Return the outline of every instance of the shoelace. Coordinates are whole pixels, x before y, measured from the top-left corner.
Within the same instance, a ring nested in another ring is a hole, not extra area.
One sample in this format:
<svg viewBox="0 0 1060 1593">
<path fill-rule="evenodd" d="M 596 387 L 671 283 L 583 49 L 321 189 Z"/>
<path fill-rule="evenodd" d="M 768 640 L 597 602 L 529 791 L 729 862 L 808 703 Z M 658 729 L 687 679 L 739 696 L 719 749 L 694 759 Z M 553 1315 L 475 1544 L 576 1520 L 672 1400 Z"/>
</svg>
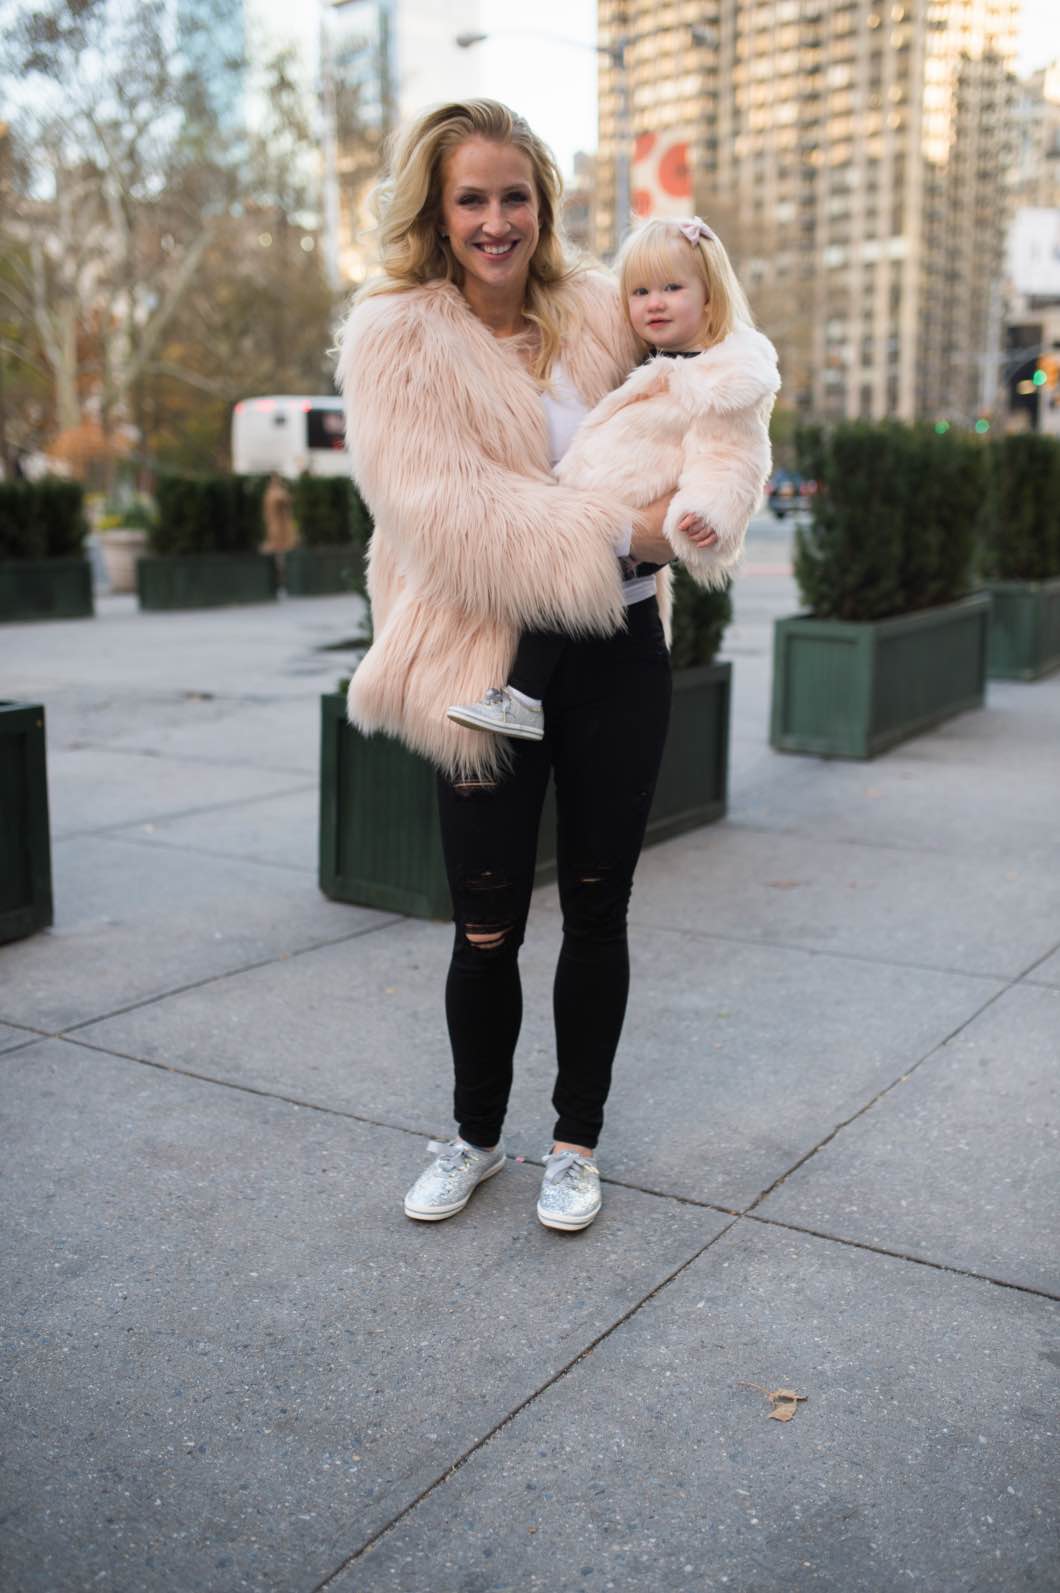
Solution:
<svg viewBox="0 0 1060 1593">
<path fill-rule="evenodd" d="M 452 1172 L 458 1170 L 465 1160 L 470 1160 L 470 1153 L 466 1147 L 456 1142 L 443 1142 L 431 1139 L 428 1144 L 428 1152 L 439 1156 L 438 1166 L 446 1172 Z"/>
<path fill-rule="evenodd" d="M 587 1165 L 586 1159 L 573 1150 L 556 1153 L 552 1153 L 545 1158 L 545 1167 L 544 1182 L 556 1182 L 570 1172 Z"/>
<path fill-rule="evenodd" d="M 485 702 L 491 705 L 504 704 L 507 700 L 507 694 L 502 688 L 487 688 L 484 699 Z"/>
</svg>

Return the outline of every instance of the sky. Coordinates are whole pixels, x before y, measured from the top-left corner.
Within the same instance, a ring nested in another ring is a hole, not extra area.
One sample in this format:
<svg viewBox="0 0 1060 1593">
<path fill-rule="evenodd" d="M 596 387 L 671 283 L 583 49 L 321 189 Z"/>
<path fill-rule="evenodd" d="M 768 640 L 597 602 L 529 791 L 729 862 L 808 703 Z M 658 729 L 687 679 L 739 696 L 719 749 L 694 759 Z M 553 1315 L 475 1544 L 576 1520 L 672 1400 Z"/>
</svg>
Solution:
<svg viewBox="0 0 1060 1593">
<path fill-rule="evenodd" d="M 553 148 L 566 175 L 571 171 L 576 150 L 596 148 L 596 69 L 595 34 L 596 0 L 532 0 L 479 0 L 481 31 L 491 35 L 486 43 L 476 46 L 483 91 L 516 107 Z M 1060 56 L 1059 0 L 1024 0 L 1024 27 L 1017 67 L 1022 75 L 1035 70 Z M 290 0 L 254 0 L 255 11 L 291 17 Z M 311 5 L 298 9 L 302 17 L 311 18 L 315 8 Z M 438 11 L 444 15 L 448 0 L 436 0 Z"/>
</svg>

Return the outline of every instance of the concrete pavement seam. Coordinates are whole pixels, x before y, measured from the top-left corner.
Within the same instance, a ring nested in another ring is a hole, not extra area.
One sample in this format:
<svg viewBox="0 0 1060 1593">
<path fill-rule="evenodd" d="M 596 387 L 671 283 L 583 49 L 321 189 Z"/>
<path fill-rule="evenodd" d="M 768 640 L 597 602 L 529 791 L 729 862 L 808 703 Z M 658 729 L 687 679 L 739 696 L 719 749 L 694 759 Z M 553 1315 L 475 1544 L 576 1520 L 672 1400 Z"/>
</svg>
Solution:
<svg viewBox="0 0 1060 1593">
<path fill-rule="evenodd" d="M 316 869 L 311 865 L 302 865 L 283 862 L 277 859 L 246 853 L 235 854 L 231 850 L 221 851 L 165 839 L 160 836 L 148 838 L 135 834 L 122 834 L 117 838 L 148 849 L 157 848 L 189 853 L 193 855 L 240 863 L 246 862 L 280 869 L 303 877 L 316 878 Z M 167 819 L 160 822 L 168 824 L 171 820 Z M 156 821 L 144 821 L 151 824 Z"/>
<path fill-rule="evenodd" d="M 813 1237 L 849 1248 L 863 1250 L 912 1264 L 986 1283 L 996 1287 L 1013 1290 L 1060 1303 L 1060 1294 L 1044 1288 L 997 1277 L 907 1252 L 896 1250 L 864 1240 L 857 1240 L 819 1230 L 800 1223 L 762 1216 L 749 1211 L 742 1214 L 747 1220 L 761 1225 L 779 1228 Z"/>
<path fill-rule="evenodd" d="M 836 1124 L 828 1134 L 803 1155 L 756 1197 L 745 1210 L 744 1215 L 751 1215 L 757 1207 L 795 1172 L 826 1146 L 845 1128 L 871 1110 L 876 1104 L 950 1043 L 958 1035 L 1012 988 L 1013 980 L 996 991 L 921 1057 L 912 1063 L 847 1118 Z"/>
<path fill-rule="evenodd" d="M 275 799 L 319 789 L 319 781 L 304 781 L 298 786 L 253 796 L 246 796 L 226 801 L 129 820 L 114 824 L 66 832 L 52 836 L 54 845 L 68 840 L 100 836 L 121 838 L 120 832 L 144 823 L 159 822 L 171 822 L 190 817 L 200 816 L 244 806 L 256 805 Z"/>
<path fill-rule="evenodd" d="M 237 1080 L 226 1079 L 148 1057 L 126 1052 L 79 1037 L 71 1030 L 53 1035 L 43 1035 L 38 1038 L 53 1038 L 99 1054 L 153 1068 L 175 1076 L 188 1078 L 222 1088 L 280 1102 L 298 1109 L 312 1111 L 423 1139 L 432 1138 L 432 1131 L 413 1128 L 360 1114 L 348 1109 L 287 1095 L 279 1091 Z"/>
<path fill-rule="evenodd" d="M 734 1218 L 621 1315 L 495 1424 L 386 1523 L 372 1534 L 334 1570 L 313 1586 L 310 1593 L 322 1593 L 440 1486 L 447 1482 L 478 1451 L 546 1392 L 594 1352 L 596 1348 L 651 1301 L 736 1225 L 740 1218 Z"/>
<path fill-rule="evenodd" d="M 348 934 L 328 938 L 250 963 L 209 975 L 186 984 L 161 991 L 126 1005 L 50 1032 L 49 1037 L 63 1038 L 81 1029 L 149 1006 L 166 999 L 262 968 L 289 961 L 299 956 L 374 934 L 406 921 L 403 915 L 392 915 L 381 924 L 370 925 Z"/>
<path fill-rule="evenodd" d="M 845 951 L 817 944 L 798 943 L 766 937 L 754 937 L 705 931 L 631 919 L 630 928 L 643 929 L 703 941 L 717 940 L 724 943 L 796 951 L 814 957 L 829 957 L 876 966 L 908 969 L 913 971 L 937 973 L 970 979 L 1011 982 L 1024 976 L 1007 973 L 972 970 Z M 542 905 L 540 910 L 558 913 L 560 908 Z"/>
<path fill-rule="evenodd" d="M 1045 981 L 1034 981 L 1030 977 L 1034 970 L 1040 966 L 1060 950 L 1060 942 L 1039 956 L 1021 973 L 1013 983 L 1024 982 L 1047 985 Z"/>
</svg>

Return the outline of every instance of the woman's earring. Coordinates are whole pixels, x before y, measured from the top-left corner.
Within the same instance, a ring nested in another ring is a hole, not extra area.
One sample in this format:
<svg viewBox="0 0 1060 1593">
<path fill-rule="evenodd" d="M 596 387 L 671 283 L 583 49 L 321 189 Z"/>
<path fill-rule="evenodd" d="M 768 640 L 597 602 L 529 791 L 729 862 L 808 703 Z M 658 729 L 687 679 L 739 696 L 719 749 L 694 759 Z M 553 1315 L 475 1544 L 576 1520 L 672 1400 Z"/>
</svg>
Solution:
<svg viewBox="0 0 1060 1593">
<path fill-rule="evenodd" d="M 443 230 L 439 234 L 440 238 L 444 240 L 448 238 L 449 234 Z"/>
</svg>

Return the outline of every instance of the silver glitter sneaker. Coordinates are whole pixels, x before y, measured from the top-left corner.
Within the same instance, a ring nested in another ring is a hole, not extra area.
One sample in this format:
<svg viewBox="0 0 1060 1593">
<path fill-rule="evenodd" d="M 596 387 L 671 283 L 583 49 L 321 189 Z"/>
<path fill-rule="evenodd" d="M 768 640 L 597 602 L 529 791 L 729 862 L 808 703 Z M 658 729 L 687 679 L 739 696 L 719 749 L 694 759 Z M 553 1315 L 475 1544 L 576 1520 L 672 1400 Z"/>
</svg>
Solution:
<svg viewBox="0 0 1060 1593">
<path fill-rule="evenodd" d="M 454 705 L 447 708 L 447 717 L 468 728 L 489 730 L 518 739 L 541 741 L 544 735 L 544 713 L 542 708 L 532 708 L 515 698 L 508 690 L 501 688 L 489 688 L 482 699 L 472 705 Z"/>
<path fill-rule="evenodd" d="M 465 1207 L 477 1185 L 500 1171 L 505 1163 L 503 1140 L 490 1152 L 470 1145 L 458 1136 L 448 1142 L 430 1140 L 427 1150 L 436 1158 L 416 1181 L 405 1197 L 404 1208 L 406 1216 L 421 1221 L 438 1221 L 454 1215 Z"/>
<path fill-rule="evenodd" d="M 544 1159 L 545 1171 L 537 1207 L 537 1215 L 542 1224 L 551 1228 L 568 1231 L 580 1230 L 591 1224 L 601 1208 L 602 1202 L 599 1171 L 591 1159 L 571 1150 L 551 1151 Z"/>
</svg>

